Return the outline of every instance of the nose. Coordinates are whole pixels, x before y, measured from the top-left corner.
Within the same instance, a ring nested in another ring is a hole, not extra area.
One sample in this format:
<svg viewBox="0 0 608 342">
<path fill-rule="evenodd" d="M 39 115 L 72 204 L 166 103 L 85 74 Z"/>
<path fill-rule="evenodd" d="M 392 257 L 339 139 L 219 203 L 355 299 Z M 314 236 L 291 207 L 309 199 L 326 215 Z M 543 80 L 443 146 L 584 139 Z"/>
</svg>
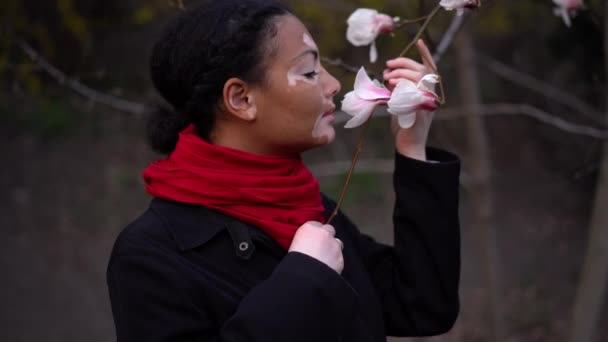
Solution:
<svg viewBox="0 0 608 342">
<path fill-rule="evenodd" d="M 324 93 L 325 93 L 327 97 L 333 97 L 338 94 L 341 89 L 341 85 L 339 81 L 323 68 L 323 73 L 325 76 L 324 89 Z"/>
</svg>

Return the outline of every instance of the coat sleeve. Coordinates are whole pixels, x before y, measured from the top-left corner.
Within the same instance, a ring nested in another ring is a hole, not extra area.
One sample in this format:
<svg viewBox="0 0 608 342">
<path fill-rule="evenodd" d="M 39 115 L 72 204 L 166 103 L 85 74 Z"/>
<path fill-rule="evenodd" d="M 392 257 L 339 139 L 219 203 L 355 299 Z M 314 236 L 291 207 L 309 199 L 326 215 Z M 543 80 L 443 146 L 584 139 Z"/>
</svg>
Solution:
<svg viewBox="0 0 608 342">
<path fill-rule="evenodd" d="M 291 252 L 280 262 L 268 279 L 255 286 L 241 301 L 232 317 L 223 324 L 215 322 L 209 309 L 195 307 L 184 288 L 184 279 L 176 271 L 179 267 L 152 248 L 129 248 L 129 254 L 114 255 L 108 268 L 107 277 L 118 342 L 184 342 L 188 341 L 207 342 L 307 341 L 341 341 L 341 334 L 351 322 L 356 300 L 356 293 L 336 272 L 324 264 L 304 254 Z"/>
<path fill-rule="evenodd" d="M 386 334 L 392 336 L 429 336 L 445 333 L 451 329 L 458 315 L 459 308 L 460 242 L 458 204 L 459 176 L 460 164 L 456 155 L 429 147 L 427 154 L 432 162 L 424 162 L 405 157 L 397 153 L 395 161 L 394 184 L 396 199 L 393 217 L 394 225 L 394 248 L 377 242 L 372 238 L 359 232 L 357 228 L 343 215 L 338 218 L 352 233 L 360 255 L 367 269 L 381 302 Z"/>
</svg>

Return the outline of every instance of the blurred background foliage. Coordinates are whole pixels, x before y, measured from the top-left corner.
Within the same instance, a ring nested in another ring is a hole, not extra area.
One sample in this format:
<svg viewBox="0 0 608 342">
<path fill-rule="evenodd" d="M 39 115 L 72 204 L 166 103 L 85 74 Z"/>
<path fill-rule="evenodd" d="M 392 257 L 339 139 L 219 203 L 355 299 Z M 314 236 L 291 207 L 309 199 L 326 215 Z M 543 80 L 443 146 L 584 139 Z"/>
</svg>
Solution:
<svg viewBox="0 0 608 342">
<path fill-rule="evenodd" d="M 159 157 L 148 150 L 142 136 L 145 115 L 117 111 L 77 94 L 24 53 L 24 42 L 69 79 L 111 97 L 146 104 L 159 102 L 148 77 L 148 53 L 164 24 L 179 12 L 181 2 L 165 0 L 3 0 L 0 4 L 0 124 L 4 164 L 0 180 L 4 201 L 0 209 L 4 223 L 0 232 L 0 268 L 4 269 L 6 290 L 1 292 L 0 326 L 7 341 L 111 341 L 114 337 L 105 284 L 105 265 L 116 233 L 148 205 L 139 176 L 146 164 Z M 525 116 L 511 115 L 485 118 L 492 175 L 489 184 L 495 207 L 494 223 L 499 258 L 495 267 L 501 270 L 498 294 L 508 341 L 567 341 L 570 317 L 586 245 L 587 230 L 601 158 L 602 140 L 567 132 Z M 488 0 L 466 20 L 478 60 L 473 67 L 478 73 L 483 104 L 527 104 L 575 124 L 605 129 L 606 79 L 604 48 L 604 2 L 589 0 L 568 29 L 554 13 L 552 0 L 505 1 Z M 453 332 L 434 341 L 495 341 L 488 322 L 491 310 L 487 304 L 491 292 L 483 275 L 484 243 L 475 227 L 475 183 L 469 129 L 464 119 L 443 119 L 439 111 L 431 135 L 431 143 L 459 154 L 463 159 L 462 215 L 463 223 L 463 259 L 462 314 Z M 358 7 L 369 7 L 400 18 L 416 18 L 431 11 L 437 0 L 289 0 L 295 14 L 306 23 L 324 56 L 354 66 L 365 65 L 372 73 L 381 74 L 383 63 L 369 64 L 367 47 L 356 48 L 345 42 L 346 18 Z M 343 208 L 363 230 L 388 243 L 392 238 L 390 219 L 393 202 L 390 162 L 394 151 L 386 117 L 373 121 L 362 156 L 370 171 L 356 172 Z M 331 146 L 305 154 L 306 161 L 319 176 L 323 189 L 336 198 L 341 188 L 347 166 L 338 163 L 350 160 L 359 132 L 339 129 L 337 141 Z M 498 62 L 577 98 L 593 110 L 577 111 L 550 97 L 501 77 L 486 62 Z M 451 47 L 438 65 L 446 84 L 447 110 L 462 111 L 464 93 L 476 90 L 459 81 L 464 66 Z M 411 24 L 377 41 L 381 61 L 397 56 L 418 28 Z M 445 12 L 436 17 L 425 39 L 434 47 L 452 20 L 453 13 Z M 341 96 L 352 88 L 354 74 L 339 66 L 325 65 L 343 83 Z M 608 341 L 607 320 L 603 313 L 601 341 Z M 184 7 L 195 6 L 197 1 L 183 1 Z"/>
</svg>

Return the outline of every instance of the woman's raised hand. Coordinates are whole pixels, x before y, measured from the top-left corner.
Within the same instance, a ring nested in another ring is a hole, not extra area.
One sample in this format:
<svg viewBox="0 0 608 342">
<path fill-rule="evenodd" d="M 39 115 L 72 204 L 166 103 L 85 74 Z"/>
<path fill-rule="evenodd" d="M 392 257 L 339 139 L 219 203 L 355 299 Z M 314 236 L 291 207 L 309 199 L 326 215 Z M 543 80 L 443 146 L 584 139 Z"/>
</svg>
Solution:
<svg viewBox="0 0 608 342">
<path fill-rule="evenodd" d="M 386 61 L 387 69 L 385 69 L 383 75 L 384 81 L 388 88 L 392 91 L 400 80 L 406 79 L 416 83 L 426 74 L 432 73 L 436 70 L 436 66 L 433 61 L 432 55 L 423 41 L 419 40 L 416 45 L 422 60 L 422 64 L 412 59 L 401 57 Z M 402 154 L 414 158 L 424 160 L 426 159 L 425 149 L 429 131 L 435 113 L 425 112 L 417 112 L 416 117 L 416 121 L 412 127 L 405 129 L 399 127 L 395 115 L 391 125 L 395 138 L 396 149 Z"/>
<path fill-rule="evenodd" d="M 289 250 L 302 253 L 307 255 L 322 262 L 340 274 L 344 267 L 344 261 L 342 251 L 343 245 L 341 241 L 335 237 L 335 230 L 333 226 L 314 221 L 309 221 L 299 227 L 295 235 Z"/>
</svg>

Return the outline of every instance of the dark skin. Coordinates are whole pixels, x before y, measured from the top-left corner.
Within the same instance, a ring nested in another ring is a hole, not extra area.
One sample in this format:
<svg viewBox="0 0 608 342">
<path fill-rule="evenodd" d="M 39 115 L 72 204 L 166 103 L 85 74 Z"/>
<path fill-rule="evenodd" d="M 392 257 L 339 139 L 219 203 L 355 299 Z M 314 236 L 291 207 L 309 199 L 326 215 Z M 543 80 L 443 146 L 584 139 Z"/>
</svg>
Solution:
<svg viewBox="0 0 608 342">
<path fill-rule="evenodd" d="M 320 63 L 319 58 L 320 54 L 306 27 L 295 16 L 285 15 L 277 19 L 277 36 L 273 38 L 276 49 L 275 54 L 264 61 L 267 80 L 262 84 L 252 84 L 237 78 L 232 78 L 226 81 L 220 106 L 220 112 L 216 114 L 218 119 L 211 137 L 212 143 L 262 155 L 298 155 L 306 150 L 331 143 L 335 136 L 329 113 L 335 108 L 334 99 L 341 87 L 339 81 L 326 71 Z M 431 113 L 420 112 L 414 125 L 408 129 L 394 128 L 396 150 L 404 155 L 426 161 L 425 149 L 428 133 L 433 117 Z M 392 90 L 401 79 L 406 79 L 416 82 L 432 69 L 426 62 L 422 64 L 407 57 L 387 61 L 384 76 L 385 84 Z M 424 61 L 431 61 L 430 53 L 421 40 L 417 45 Z"/>
</svg>

